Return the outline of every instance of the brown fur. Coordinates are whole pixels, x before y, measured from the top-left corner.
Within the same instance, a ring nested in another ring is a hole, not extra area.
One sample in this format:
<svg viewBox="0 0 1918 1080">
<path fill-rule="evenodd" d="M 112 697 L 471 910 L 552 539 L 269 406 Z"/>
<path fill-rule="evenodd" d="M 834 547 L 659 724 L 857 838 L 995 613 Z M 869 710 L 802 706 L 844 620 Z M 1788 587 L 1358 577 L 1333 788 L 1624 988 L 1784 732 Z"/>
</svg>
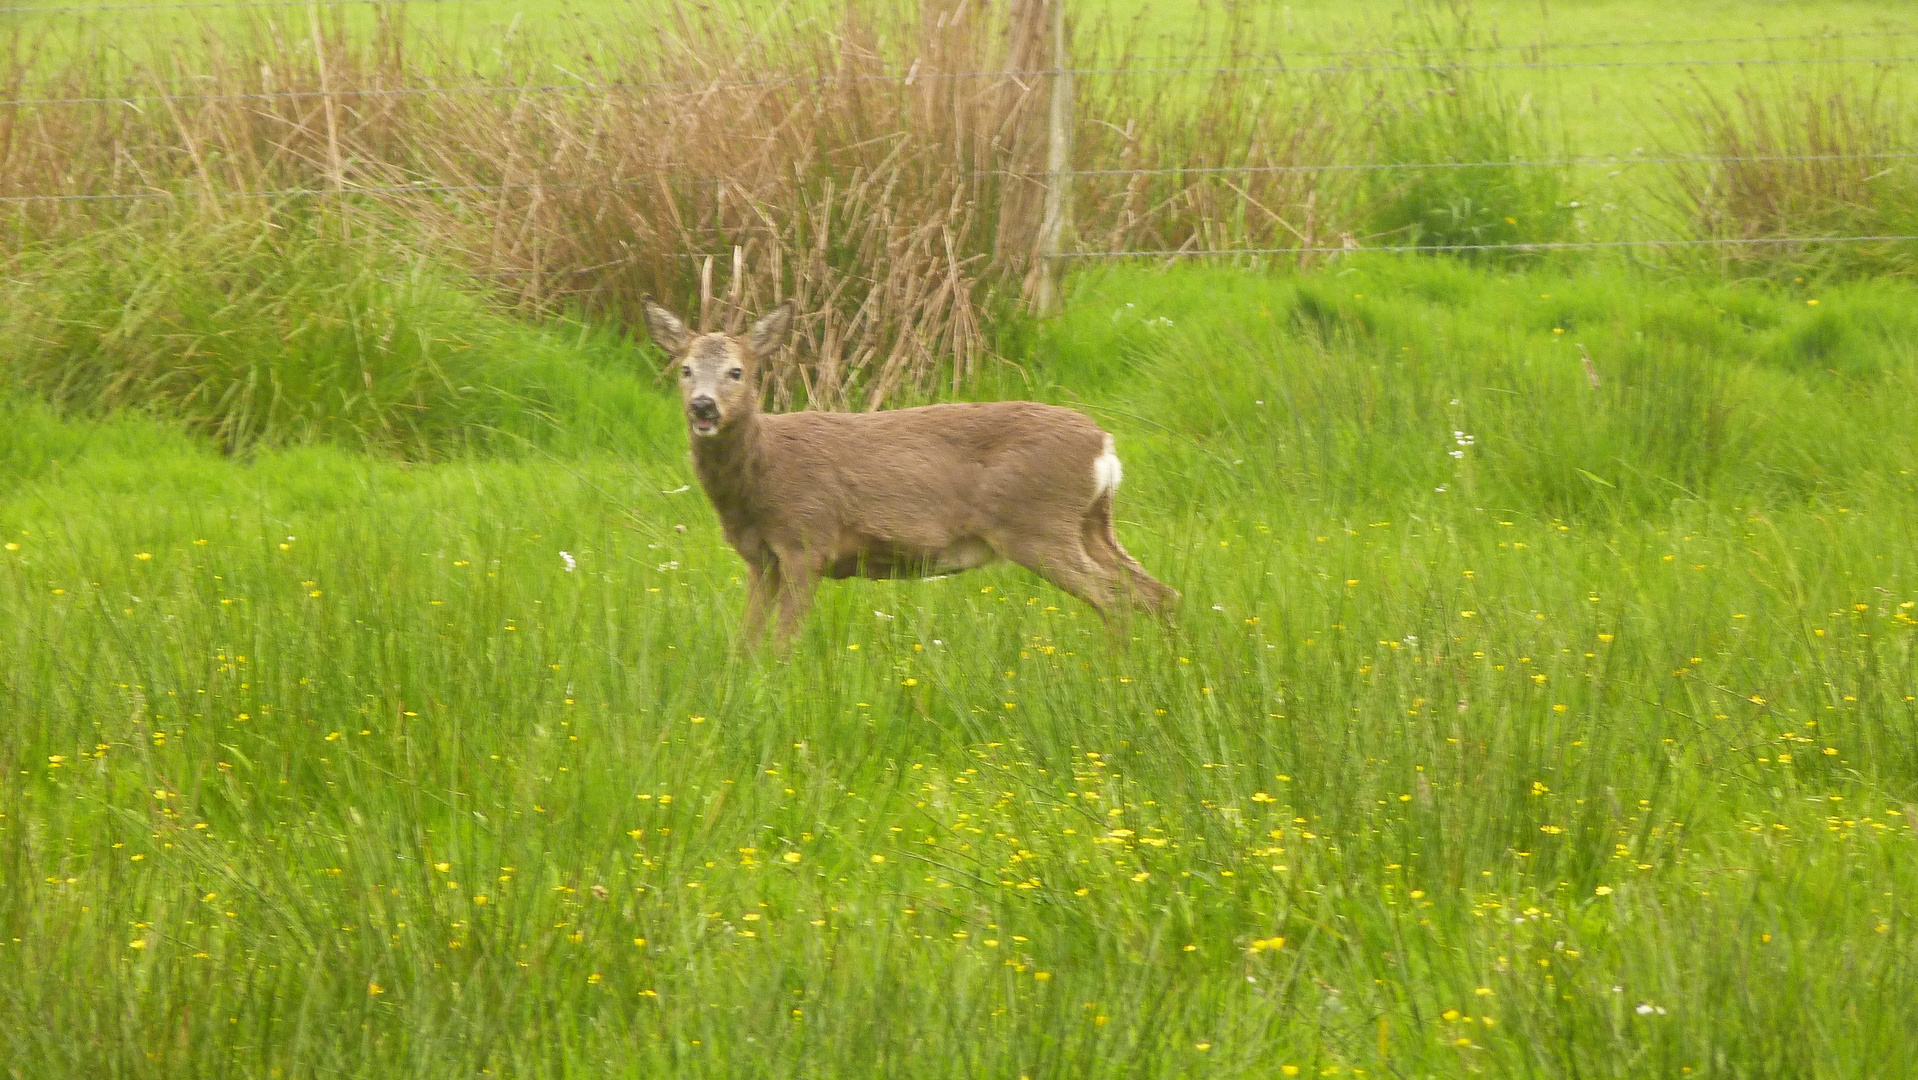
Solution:
<svg viewBox="0 0 1918 1080">
<path fill-rule="evenodd" d="M 1017 562 L 1092 605 L 1103 617 L 1127 600 L 1157 614 L 1178 600 L 1178 593 L 1149 576 L 1113 533 L 1111 493 L 1095 480 L 1095 464 L 1110 442 L 1095 422 L 1072 410 L 1028 402 L 947 404 L 864 414 L 809 412 L 769 415 L 757 411 L 756 357 L 778 347 L 791 323 L 785 305 L 762 318 L 745 340 L 722 334 L 689 335 L 680 320 L 648 299 L 645 309 L 654 339 L 676 357 L 697 475 L 720 519 L 725 537 L 747 563 L 751 579 L 743 636 L 748 648 L 757 643 L 772 605 L 780 606 L 776 639 L 783 647 L 796 633 L 821 578 L 918 577 L 961 571 L 1001 558 Z"/>
</svg>

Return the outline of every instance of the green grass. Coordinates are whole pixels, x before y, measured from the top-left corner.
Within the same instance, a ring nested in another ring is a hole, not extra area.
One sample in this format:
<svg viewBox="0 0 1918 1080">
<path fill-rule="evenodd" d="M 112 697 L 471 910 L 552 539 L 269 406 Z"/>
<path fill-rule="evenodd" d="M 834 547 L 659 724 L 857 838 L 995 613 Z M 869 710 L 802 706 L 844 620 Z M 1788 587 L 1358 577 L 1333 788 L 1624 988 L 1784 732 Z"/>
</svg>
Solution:
<svg viewBox="0 0 1918 1080">
<path fill-rule="evenodd" d="M 476 442 L 432 465 L 367 456 L 348 432 L 225 457 L 178 421 L 123 413 L 97 421 L 11 404 L 0 442 L 13 482 L 0 493 L 0 679 L 9 718 L 0 752 L 0 1056 L 12 1075 L 1255 1076 L 1894 1076 L 1918 1016 L 1911 894 L 1918 882 L 1916 451 L 1906 436 L 1918 365 L 1909 285 L 1795 288 L 1642 277 L 1602 267 L 1502 272 L 1417 260 L 1364 262 L 1300 277 L 1126 271 L 1075 279 L 1068 315 L 1030 337 L 1031 395 L 1083 404 L 1116 433 L 1127 467 L 1119 530 L 1136 555 L 1188 597 L 1176 630 L 1136 626 L 1116 649 L 1084 608 L 1015 571 L 830 587 L 791 662 L 739 659 L 728 648 L 744 589 L 691 474 L 640 356 L 600 345 L 576 361 L 635 408 L 554 410 L 552 428 L 587 432 L 503 456 Z M 442 431 L 493 422 L 454 408 Z M 578 329 L 520 330 L 554 344 Z"/>
</svg>

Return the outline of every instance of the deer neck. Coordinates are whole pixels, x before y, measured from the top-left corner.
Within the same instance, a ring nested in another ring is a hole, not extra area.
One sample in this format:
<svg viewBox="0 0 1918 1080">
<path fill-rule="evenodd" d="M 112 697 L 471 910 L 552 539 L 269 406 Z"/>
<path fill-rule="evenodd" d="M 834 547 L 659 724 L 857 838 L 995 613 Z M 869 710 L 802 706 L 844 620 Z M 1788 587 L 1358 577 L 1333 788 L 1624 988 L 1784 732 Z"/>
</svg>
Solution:
<svg viewBox="0 0 1918 1080">
<path fill-rule="evenodd" d="M 764 440 L 758 414 L 755 409 L 726 425 L 719 433 L 709 437 L 692 436 L 692 452 L 696 475 L 729 533 L 749 518 L 756 503 L 764 467 Z"/>
</svg>

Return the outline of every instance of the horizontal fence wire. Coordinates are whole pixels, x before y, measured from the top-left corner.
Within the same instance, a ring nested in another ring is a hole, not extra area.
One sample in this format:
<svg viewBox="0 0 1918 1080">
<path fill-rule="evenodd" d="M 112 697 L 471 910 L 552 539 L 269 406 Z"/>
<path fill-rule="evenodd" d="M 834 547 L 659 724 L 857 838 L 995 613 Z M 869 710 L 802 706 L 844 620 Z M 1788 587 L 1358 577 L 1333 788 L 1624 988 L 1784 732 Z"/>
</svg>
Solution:
<svg viewBox="0 0 1918 1080">
<path fill-rule="evenodd" d="M 405 7 L 412 4 L 430 4 L 503 2 L 507 0 L 210 0 L 210 2 L 191 2 L 119 5 L 76 5 L 40 7 L 22 6 L 0 8 L 0 14 L 65 14 L 70 15 L 111 14 L 140 11 L 201 9 L 259 8 L 263 9 L 362 6 Z"/>
<path fill-rule="evenodd" d="M 1036 180 L 1058 177 L 1221 175 L 1506 168 L 1609 167 L 1687 163 L 1727 164 L 1899 160 L 1918 159 L 1918 151 L 1794 155 L 1684 155 L 1664 157 L 1578 158 L 1538 160 L 1342 163 L 1295 165 L 1186 166 L 1143 169 L 1091 169 L 1059 171 L 976 170 L 968 175 L 975 177 L 996 176 Z M 640 186 L 662 183 L 681 188 L 704 188 L 732 182 L 728 177 L 635 177 L 587 183 L 530 181 L 496 184 L 444 184 L 425 181 L 404 184 L 266 189 L 234 191 L 181 189 L 155 191 L 17 195 L 0 195 L 0 203 L 67 202 L 188 199 L 290 199 L 339 196 L 458 193 L 490 194 L 521 190 L 557 191 Z"/>
<path fill-rule="evenodd" d="M 1652 157 L 1590 157 L 1537 160 L 1339 163 L 1304 165 L 1257 165 L 1090 169 L 1064 170 L 1055 174 L 1048 171 L 986 170 L 974 175 L 1002 175 L 1027 179 L 1046 179 L 1056 175 L 1062 177 L 1193 175 L 1229 175 L 1275 173 L 1315 173 L 1373 171 L 1473 169 L 1490 168 L 1557 168 L 1576 167 L 1621 168 L 1626 166 L 1693 163 L 1775 163 L 1918 159 L 1918 151 L 1788 155 L 1683 155 Z"/>
<path fill-rule="evenodd" d="M 1284 248 L 1210 249 L 1180 249 L 1064 252 L 1048 257 L 1064 259 L 1221 257 L 1263 255 L 1393 253 L 1455 253 L 1505 251 L 1522 252 L 1612 249 L 1639 247 L 1694 247 L 1760 245 L 1825 244 L 1918 241 L 1918 235 L 1892 235 L 1797 237 L 1754 237 L 1647 239 L 1493 244 L 1309 246 Z"/>
<path fill-rule="evenodd" d="M 1587 61 L 1471 64 L 1327 65 L 1301 67 L 1282 64 L 1227 67 L 1050 68 L 961 72 L 919 72 L 812 76 L 741 80 L 692 80 L 514 85 L 491 84 L 435 87 L 372 87 L 359 89 L 89 96 L 64 98 L 24 98 L 0 101 L 0 107 L 92 105 L 235 101 L 339 99 L 369 97 L 463 95 L 571 94 L 630 89 L 677 89 L 694 91 L 868 82 L 899 83 L 909 87 L 917 80 L 1016 79 L 1063 75 L 1298 75 L 1381 72 L 1426 72 L 1438 74 L 1507 70 L 1608 69 L 1619 68 L 1823 65 L 1888 65 L 1918 62 L 1918 56 L 1860 57 L 1736 58 L 1715 60 Z"/>
<path fill-rule="evenodd" d="M 1593 250 L 1641 247 L 1719 247 L 1730 246 L 1918 241 L 1918 234 L 1908 235 L 1755 238 L 1675 239 L 1463 245 L 1317 246 L 1283 248 L 1130 250 L 1106 252 L 1072 252 L 1040 257 L 1063 259 L 1126 258 L 1166 259 L 1271 255 L 1325 254 L 1329 255 L 1474 253 L 1508 251 L 1525 253 L 1548 250 Z M 533 277 L 560 277 L 579 276 L 632 265 L 638 260 L 628 259 L 598 266 L 564 270 L 507 270 L 475 271 L 474 277 L 509 280 Z M 732 253 L 682 252 L 666 255 L 673 258 L 716 262 L 734 257 Z"/>
<path fill-rule="evenodd" d="M 1666 39 L 1625 39 L 1586 41 L 1543 41 L 1451 46 L 1447 51 L 1465 53 L 1480 53 L 1612 48 L 1656 48 L 1735 44 L 1759 44 L 1918 37 L 1918 27 L 1867 31 L 1846 31 L 1785 35 Z M 1307 50 L 1293 51 L 1274 49 L 1249 53 L 1252 57 L 1287 58 L 1316 58 L 1370 56 L 1417 55 L 1421 50 L 1416 46 L 1378 46 L 1373 48 L 1329 51 Z M 1182 54 L 1161 56 L 1155 59 L 1200 63 L 1206 58 Z"/>
<path fill-rule="evenodd" d="M 189 0 L 191 2 L 0 7 L 0 14 L 64 14 L 75 15 L 108 14 L 139 11 L 252 8 L 267 9 L 367 6 L 396 7 L 429 4 L 485 4 L 506 2 L 510 0 Z M 1650 48 L 1729 44 L 1750 44 L 1890 38 L 1918 36 L 1918 28 L 1813 33 L 1793 35 L 1764 35 L 1729 37 L 1513 43 L 1457 47 L 1456 51 L 1469 53 L 1600 48 Z M 1274 59 L 1287 55 L 1313 58 L 1376 55 L 1404 55 L 1418 50 L 1383 47 L 1359 50 L 1272 52 Z"/>
</svg>

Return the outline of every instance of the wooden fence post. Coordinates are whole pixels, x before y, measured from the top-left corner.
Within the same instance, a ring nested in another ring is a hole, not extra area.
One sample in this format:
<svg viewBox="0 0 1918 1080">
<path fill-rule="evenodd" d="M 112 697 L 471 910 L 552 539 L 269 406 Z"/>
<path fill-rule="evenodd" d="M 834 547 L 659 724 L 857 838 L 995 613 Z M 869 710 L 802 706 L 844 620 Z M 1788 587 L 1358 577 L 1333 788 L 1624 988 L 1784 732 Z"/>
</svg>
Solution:
<svg viewBox="0 0 1918 1080">
<path fill-rule="evenodd" d="M 1067 40 L 1066 0 L 1050 0 L 1053 10 L 1053 66 L 1048 128 L 1047 180 L 1042 221 L 1037 245 L 1038 271 L 1031 302 L 1032 312 L 1042 318 L 1058 314 L 1062 305 L 1060 284 L 1063 268 L 1062 252 L 1070 226 L 1070 157 L 1074 91 Z"/>
</svg>

